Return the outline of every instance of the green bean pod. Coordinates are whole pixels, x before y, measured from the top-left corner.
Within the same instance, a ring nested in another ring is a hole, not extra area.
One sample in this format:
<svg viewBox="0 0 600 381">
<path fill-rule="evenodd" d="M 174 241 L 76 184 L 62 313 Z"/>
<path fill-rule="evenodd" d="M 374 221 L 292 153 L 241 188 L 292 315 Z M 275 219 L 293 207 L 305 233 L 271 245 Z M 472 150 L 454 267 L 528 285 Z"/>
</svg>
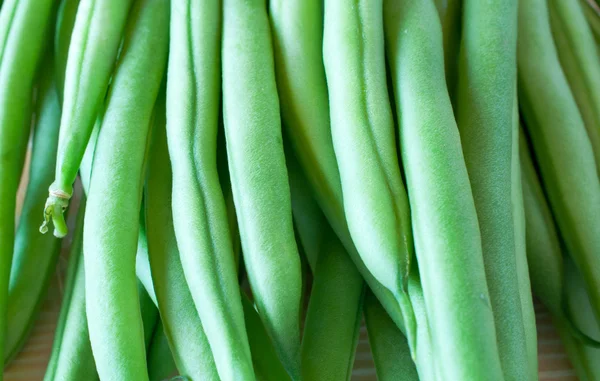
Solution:
<svg viewBox="0 0 600 381">
<path fill-rule="evenodd" d="M 597 48 L 600 49 L 600 6 L 593 0 L 581 0 L 582 6 L 583 6 L 586 19 L 590 27 L 597 45 Z"/>
<path fill-rule="evenodd" d="M 548 6 L 552 33 L 561 65 L 581 114 L 593 149 L 596 165 L 600 167 L 600 69 L 600 52 L 598 48 L 591 29 L 587 22 L 582 6 L 578 1 L 560 0 L 548 0 Z"/>
<path fill-rule="evenodd" d="M 35 123 L 33 133 L 29 179 L 24 202 L 16 232 L 7 306 L 7 323 L 4 364 L 8 363 L 19 352 L 36 320 L 46 293 L 47 287 L 54 273 L 61 246 L 61 241 L 52 236 L 39 235 L 39 209 L 43 207 L 46 196 L 44 184 L 51 180 L 53 173 L 52 169 L 56 155 L 60 118 L 60 107 L 54 77 L 54 66 L 50 57 L 45 62 L 37 83 L 37 97 L 35 109 Z"/>
<path fill-rule="evenodd" d="M 61 125 L 55 179 L 49 188 L 49 194 L 44 210 L 44 222 L 40 229 L 44 233 L 48 230 L 47 226 L 51 219 L 54 225 L 54 236 L 63 237 L 68 233 L 63 214 L 72 195 L 74 183 L 98 113 L 107 90 L 121 42 L 132 0 L 82 0 L 78 6 L 72 37 L 69 41 L 68 55 L 64 83 L 63 111 L 61 117 Z"/>
<path fill-rule="evenodd" d="M 369 341 L 374 360 L 378 380 L 385 381 L 391 381 L 400 379 L 410 381 L 415 381 L 420 380 L 411 357 L 407 340 L 401 333 L 372 293 L 369 291 L 365 297 L 365 320 L 367 327 L 369 337 Z"/>
<path fill-rule="evenodd" d="M 600 322 L 600 259 L 597 255 L 600 251 L 600 183 L 591 143 L 575 101 L 561 67 L 551 33 L 548 8 L 546 0 L 521 0 L 519 4 L 519 29 L 518 62 L 519 95 L 522 112 L 539 166 L 544 187 L 566 248 L 582 272 L 596 315 Z"/>
<path fill-rule="evenodd" d="M 362 304 L 364 289 L 364 281 L 339 240 L 328 224 L 316 201 L 311 194 L 309 184 L 294 156 L 290 153 L 287 157 L 294 218 L 299 237 L 313 275 L 313 280 L 303 333 L 301 359 L 302 379 L 307 380 L 350 380 L 362 316 Z"/>
<path fill-rule="evenodd" d="M 58 87 L 59 97 L 62 103 L 64 92 L 65 76 L 66 72 L 69 48 L 72 34 L 76 19 L 77 11 L 80 0 L 62 0 L 58 6 L 54 39 L 55 73 L 56 82 Z M 55 162 L 52 167 L 56 166 Z"/>
<path fill-rule="evenodd" d="M 497 348 L 494 321 L 486 282 L 478 220 L 460 140 L 444 78 L 442 35 L 438 14 L 432 1 L 386 0 L 384 5 L 386 45 L 393 83 L 399 122 L 400 144 L 410 200 L 415 247 L 423 289 L 425 305 L 430 326 L 439 377 L 445 380 L 502 380 L 503 376 Z"/>
<path fill-rule="evenodd" d="M 173 173 L 173 194 L 172 198 L 175 232 L 183 269 L 197 310 L 208 338 L 221 380 L 254 380 L 250 350 L 246 333 L 242 306 L 227 217 L 227 210 L 217 171 L 217 142 L 220 84 L 220 1 L 173 0 L 172 5 L 169 63 L 167 87 L 167 134 Z"/>
<path fill-rule="evenodd" d="M 282 141 L 281 125 L 269 26 L 265 0 L 223 0 L 222 66 L 224 122 L 231 181 L 240 230 L 244 259 L 257 308 L 274 343 L 278 354 L 292 379 L 298 379 L 300 371 L 300 306 L 302 290 L 301 266 L 293 229 L 289 187 Z"/>
<path fill-rule="evenodd" d="M 459 71 L 459 57 L 461 41 L 463 30 L 462 24 L 463 22 L 463 7 L 466 0 L 437 0 L 438 4 L 438 12 L 441 20 L 444 52 L 445 76 L 448 89 L 455 112 L 456 112 L 457 94 Z M 445 3 L 441 9 L 439 3 L 441 2 Z"/>
<path fill-rule="evenodd" d="M 172 175 L 170 167 L 170 160 L 167 146 L 165 104 L 164 96 L 160 95 L 157 101 L 157 111 L 155 116 L 152 141 L 148 164 L 148 177 L 145 190 L 144 205 L 148 244 L 148 256 L 145 260 L 149 262 L 157 303 L 165 333 L 169 342 L 175 363 L 180 373 L 194 381 L 204 381 L 219 380 L 211 349 L 196 309 L 184 274 L 174 231 L 171 199 L 172 195 Z M 142 257 L 138 256 L 137 263 L 141 262 Z"/>
<path fill-rule="evenodd" d="M 162 322 L 159 320 L 153 333 L 152 339 L 148 351 L 147 360 L 149 377 L 150 381 L 163 381 L 176 374 L 176 367 L 171 352 L 167 336 L 166 336 Z"/>
<path fill-rule="evenodd" d="M 84 213 L 85 213 L 85 199 L 81 200 L 70 249 L 69 262 L 61 308 L 49 361 L 43 381 L 99 380 L 91 348 L 85 306 L 85 279 L 82 246 Z"/>
<path fill-rule="evenodd" d="M 135 258 L 139 226 L 139 217 L 144 176 L 143 171 L 152 112 L 166 64 L 168 44 L 169 2 L 165 0 L 143 0 L 137 2 L 129 19 L 120 59 L 112 79 L 112 86 L 108 94 L 106 109 L 95 150 L 84 230 L 84 246 L 86 273 L 86 305 L 92 348 L 100 377 L 104 380 L 148 380 L 142 325 L 139 305 L 130 301 L 138 299 L 135 274 Z"/>
<path fill-rule="evenodd" d="M 25 0 L 12 0 L 5 2 L 0 11 L 0 214 L 2 218 L 0 225 L 0 311 L 4 311 L 0 315 L 0 359 L 5 359 L 5 346 L 7 323 L 7 308 L 12 256 L 14 248 L 16 196 L 25 156 L 30 127 L 32 92 L 36 72 L 43 50 L 47 26 L 51 17 L 53 1 L 47 0 L 43 1 Z"/>
<path fill-rule="evenodd" d="M 289 1 L 274 0 L 269 2 L 270 8 L 270 16 L 278 90 L 280 98 L 282 119 L 293 150 L 303 170 L 318 203 L 333 229 L 339 237 L 364 279 L 377 296 L 398 326 L 404 329 L 404 324 L 398 304 L 391 292 L 381 285 L 368 270 L 357 251 L 351 238 L 344 212 L 341 182 L 331 136 L 326 78 L 323 63 L 323 9 L 322 2 L 317 0 Z M 296 214 L 295 219 L 302 218 L 302 214 Z"/>
<path fill-rule="evenodd" d="M 524 251 L 517 252 L 516 242 L 517 214 L 523 213 L 513 198 L 514 189 L 521 177 L 513 173 L 520 163 L 512 157 L 518 150 L 518 146 L 513 147 L 514 116 L 516 101 L 516 66 L 518 1 L 512 0 L 496 0 L 484 3 L 478 0 L 465 0 L 463 6 L 463 18 L 456 115 L 463 150 L 473 194 L 480 229 L 485 270 L 495 324 L 499 352 L 504 375 L 507 380 L 522 380 L 537 378 L 537 356 L 530 358 L 528 349 L 536 346 L 536 341 L 531 342 L 526 330 L 531 328 L 530 318 L 534 318 L 533 305 L 523 303 L 521 293 L 521 283 L 529 283 L 527 272 L 523 273 L 526 279 L 520 279 L 518 268 L 522 258 L 516 256 L 526 255 Z"/>
<path fill-rule="evenodd" d="M 379 282 L 394 294 L 400 305 L 411 347 L 415 348 L 414 333 L 416 328 L 412 309 L 406 291 L 413 247 L 407 194 L 401 178 L 396 150 L 393 118 L 387 89 L 384 44 L 382 0 L 359 1 L 355 4 L 345 0 L 329 0 L 325 2 L 324 61 L 330 100 L 332 140 L 339 167 L 343 194 L 344 209 L 350 232 L 358 252 L 368 269 Z"/>
</svg>

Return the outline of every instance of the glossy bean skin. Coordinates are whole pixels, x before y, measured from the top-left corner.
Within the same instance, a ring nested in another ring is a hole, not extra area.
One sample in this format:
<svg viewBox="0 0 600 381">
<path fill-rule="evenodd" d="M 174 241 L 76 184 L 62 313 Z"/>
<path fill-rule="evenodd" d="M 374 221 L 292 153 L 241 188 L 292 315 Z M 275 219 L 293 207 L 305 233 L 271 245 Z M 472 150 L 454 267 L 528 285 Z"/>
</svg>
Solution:
<svg viewBox="0 0 600 381">
<path fill-rule="evenodd" d="M 595 40 L 591 29 L 587 22 L 582 5 L 578 1 L 548 0 L 548 7 L 550 16 L 552 35 L 555 42 L 560 62 L 584 122 L 594 153 L 596 166 L 600 166 L 600 70 L 600 51 Z"/>
<path fill-rule="evenodd" d="M 223 0 L 222 66 L 224 123 L 231 181 L 241 238 L 244 260 L 257 308 L 274 343 L 279 356 L 292 379 L 299 379 L 300 357 L 300 306 L 302 290 L 301 266 L 293 229 L 289 186 L 283 148 L 280 116 L 268 18 L 265 0 Z"/>
<path fill-rule="evenodd" d="M 350 235 L 344 211 L 341 181 L 331 135 L 327 87 L 323 58 L 323 7 L 320 1 L 313 0 L 299 1 L 285 1 L 275 0 L 269 2 L 276 72 L 283 124 L 294 152 L 319 205 L 333 229 L 339 237 L 362 276 L 377 296 L 398 326 L 404 329 L 402 314 L 393 294 L 379 283 L 369 271 L 358 253 Z M 302 218 L 302 214 L 296 214 L 295 219 Z"/>
<path fill-rule="evenodd" d="M 416 2 L 401 0 L 386 0 L 384 6 L 386 45 L 393 83 L 399 121 L 400 143 L 411 209 L 415 248 L 434 348 L 440 379 L 473 380 L 503 380 L 497 347 L 494 322 L 485 275 L 478 220 L 460 140 L 444 78 L 442 39 L 441 27 L 435 6 L 432 1 Z"/>
<path fill-rule="evenodd" d="M 534 317 L 532 304 L 525 305 L 527 311 L 523 311 L 520 283 L 527 281 L 519 278 L 517 268 L 518 256 L 526 256 L 524 251 L 517 252 L 515 214 L 523 211 L 517 210 L 513 198 L 513 182 L 520 180 L 519 176 L 513 177 L 513 170 L 518 168 L 518 159 L 513 169 L 513 142 L 514 116 L 516 97 L 516 66 L 518 2 L 513 0 L 497 0 L 484 3 L 477 0 L 464 0 L 463 5 L 463 20 L 460 53 L 458 89 L 456 118 L 478 217 L 486 276 L 495 323 L 499 354 L 504 375 L 507 380 L 537 379 L 537 356 L 530 358 L 528 348 L 535 347 L 536 341 L 531 342 L 524 329 L 531 326 L 529 319 Z"/>
<path fill-rule="evenodd" d="M 165 103 L 165 99 L 162 94 L 157 101 L 158 110 L 155 115 L 152 140 L 148 164 L 148 177 L 145 189 L 144 205 L 148 244 L 147 254 L 156 296 L 157 303 L 166 335 L 179 373 L 193 380 L 219 380 L 211 349 L 196 309 L 184 274 L 174 231 L 172 207 L 172 175 L 167 145 Z M 137 262 L 143 259 L 138 255 Z"/>
<path fill-rule="evenodd" d="M 99 375 L 104 380 L 148 380 L 142 324 L 139 305 L 130 301 L 138 299 L 135 272 L 135 261 L 144 175 L 143 171 L 152 112 L 166 64 L 168 47 L 169 3 L 164 0 L 144 0 L 136 3 L 128 21 L 121 55 L 113 76 L 102 124 L 95 149 L 84 230 L 84 246 L 86 273 L 86 307 L 91 341 Z"/>
<path fill-rule="evenodd" d="M 71 39 L 68 42 L 68 55 L 64 77 L 64 96 L 55 179 L 49 188 L 49 194 L 44 211 L 44 223 L 39 230 L 46 233 L 49 220 L 53 221 L 55 237 L 64 237 L 67 233 L 63 213 L 72 195 L 72 187 L 78 171 L 98 113 L 107 90 L 121 43 L 132 0 L 82 0 L 78 6 L 76 18 Z M 64 49 L 62 45 L 58 49 Z"/>
<path fill-rule="evenodd" d="M 173 174 L 173 194 L 172 198 L 175 232 L 183 269 L 195 304 L 213 352 L 220 378 L 224 380 L 254 380 L 250 350 L 247 338 L 227 217 L 227 211 L 217 172 L 217 141 L 220 81 L 220 1 L 174 0 L 171 6 L 171 31 L 167 91 L 167 134 Z"/>
<path fill-rule="evenodd" d="M 325 2 L 323 52 L 330 104 L 332 139 L 341 179 L 345 214 L 350 232 L 357 249 L 367 268 L 382 285 L 392 292 L 400 305 L 411 346 L 415 347 L 414 334 L 416 328 L 412 308 L 406 291 L 413 247 L 408 199 L 400 174 L 395 142 L 394 123 L 386 83 L 382 1 L 360 1 L 356 4 L 343 0 L 329 0 Z"/>
<path fill-rule="evenodd" d="M 0 214 L 2 218 L 0 225 L 0 310 L 6 312 L 11 264 L 14 248 L 16 195 L 24 161 L 30 128 L 32 91 L 36 72 L 43 50 L 43 45 L 46 40 L 45 31 L 51 17 L 52 1 L 12 0 L 4 3 L 0 11 L 0 188 Z M 0 358 L 5 359 L 4 347 L 6 338 L 7 316 L 4 312 L 0 316 Z"/>
<path fill-rule="evenodd" d="M 61 241 L 52 236 L 39 235 L 39 211 L 43 206 L 46 196 L 45 183 L 52 180 L 53 172 L 50 168 L 54 166 L 60 119 L 60 108 L 54 75 L 54 67 L 51 57 L 45 61 L 37 82 L 37 97 L 35 109 L 35 122 L 32 142 L 30 167 L 26 195 L 16 231 L 7 305 L 7 323 L 4 364 L 8 363 L 18 352 L 24 343 L 37 317 L 46 294 L 47 287 L 54 273 L 61 246 Z"/>
<path fill-rule="evenodd" d="M 365 297 L 365 320 L 367 327 L 369 337 L 369 341 L 373 355 L 378 380 L 385 381 L 397 380 L 401 376 L 403 380 L 419 380 L 415 365 L 412 360 L 407 340 L 401 333 L 387 314 L 381 305 L 373 294 L 369 292 Z"/>
<path fill-rule="evenodd" d="M 588 288 L 596 316 L 600 320 L 600 259 L 597 255 L 600 251 L 600 221 L 597 217 L 600 213 L 600 184 L 592 147 L 581 116 L 560 64 L 556 48 L 552 39 L 547 2 L 542 0 L 524 0 L 519 3 L 519 30 L 518 63 L 519 99 L 527 130 L 533 144 L 533 150 L 541 171 L 541 178 L 562 238 L 568 251 L 581 271 Z"/>
</svg>

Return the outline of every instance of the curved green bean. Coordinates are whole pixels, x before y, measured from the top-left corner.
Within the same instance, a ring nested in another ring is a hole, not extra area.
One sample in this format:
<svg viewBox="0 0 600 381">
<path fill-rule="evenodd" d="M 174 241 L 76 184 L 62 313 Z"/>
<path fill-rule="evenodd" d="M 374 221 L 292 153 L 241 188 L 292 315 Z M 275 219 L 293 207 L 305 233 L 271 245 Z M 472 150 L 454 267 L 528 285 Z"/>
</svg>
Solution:
<svg viewBox="0 0 600 381">
<path fill-rule="evenodd" d="M 419 380 L 415 365 L 411 357 L 407 340 L 401 333 L 372 293 L 368 292 L 365 297 L 365 320 L 367 327 L 369 337 L 369 341 L 373 355 L 378 380 L 384 381 L 401 380 L 414 381 Z"/>
<path fill-rule="evenodd" d="M 551 33 L 548 8 L 545 0 L 521 0 L 519 4 L 518 74 L 520 102 L 527 129 L 532 141 L 535 155 L 538 160 L 542 180 L 555 218 L 567 250 L 581 270 L 597 317 L 600 322 L 600 259 L 597 255 L 600 251 L 600 185 L 592 147 L 582 119 L 560 64 Z"/>
<path fill-rule="evenodd" d="M 166 336 L 162 322 L 160 320 L 155 328 L 149 348 L 147 357 L 149 377 L 150 381 L 163 381 L 176 374 L 176 367 L 174 362 L 172 356 L 167 336 Z"/>
<path fill-rule="evenodd" d="M 18 352 L 24 343 L 37 317 L 46 293 L 47 287 L 54 273 L 61 246 L 61 241 L 52 236 L 39 235 L 39 211 L 43 206 L 46 198 L 45 183 L 52 180 L 55 161 L 60 121 L 60 108 L 54 76 L 54 67 L 52 59 L 46 59 L 38 81 L 36 105 L 28 185 L 16 233 L 9 288 L 7 310 L 7 325 L 4 358 L 4 364 L 8 363 Z"/>
<path fill-rule="evenodd" d="M 51 218 L 54 225 L 54 236 L 63 237 L 68 233 L 63 214 L 72 195 L 74 183 L 98 113 L 101 107 L 117 57 L 132 0 L 81 0 L 78 7 L 72 37 L 69 41 L 68 56 L 64 81 L 64 92 L 55 180 L 49 187 L 49 194 L 44 210 L 44 223 L 40 229 L 44 234 Z"/>
<path fill-rule="evenodd" d="M 130 301 L 138 299 L 135 274 L 135 258 L 139 226 L 139 217 L 144 176 L 143 170 L 152 113 L 166 65 L 168 43 L 169 3 L 165 0 L 143 0 L 137 2 L 129 19 L 120 59 L 114 73 L 101 128 L 95 150 L 93 168 L 89 189 L 84 234 L 84 246 L 86 273 L 86 305 L 91 341 L 99 375 L 104 380 L 148 380 L 142 325 L 139 305 Z"/>
<path fill-rule="evenodd" d="M 496 0 L 483 3 L 478 0 L 465 0 L 463 4 L 463 18 L 456 115 L 464 155 L 474 199 L 481 236 L 485 272 L 495 324 L 499 353 L 504 376 L 509 380 L 533 379 L 537 377 L 537 356 L 530 358 L 528 349 L 536 345 L 525 331 L 531 327 L 530 318 L 534 318 L 533 305 L 523 303 L 521 293 L 521 283 L 529 281 L 525 271 L 525 279 L 520 279 L 518 268 L 522 258 L 516 256 L 526 255 L 524 251 L 517 252 L 516 241 L 516 213 L 523 213 L 522 208 L 518 209 L 512 193 L 520 176 L 513 176 L 514 169 L 518 169 L 518 159 L 513 161 L 513 135 L 516 98 L 516 67 L 518 2 L 514 0 Z"/>
<path fill-rule="evenodd" d="M 548 5 L 552 32 L 561 65 L 581 114 L 591 142 L 597 167 L 600 166 L 600 69 L 600 53 L 591 29 L 588 24 L 581 4 L 577 1 L 549 0 Z"/>
<path fill-rule="evenodd" d="M 174 0 L 172 4 L 171 30 L 167 90 L 167 134 L 173 173 L 173 193 L 172 200 L 175 232 L 183 269 L 195 304 L 211 347 L 220 378 L 224 380 L 254 380 L 250 350 L 247 338 L 225 202 L 219 181 L 216 159 L 220 80 L 220 1 Z"/>
<path fill-rule="evenodd" d="M 269 2 L 277 83 L 280 99 L 283 124 L 295 153 L 318 203 L 333 229 L 339 237 L 363 277 L 400 328 L 404 330 L 404 324 L 398 304 L 391 292 L 381 285 L 368 270 L 357 251 L 351 238 L 344 212 L 342 190 L 338 167 L 333 146 L 329 121 L 329 110 L 326 79 L 323 63 L 323 10 L 322 2 L 317 0 L 289 1 L 274 0 Z M 300 214 L 295 219 L 302 218 Z"/>
<path fill-rule="evenodd" d="M 281 125 L 269 26 L 265 0 L 223 0 L 222 70 L 223 82 L 223 112 L 231 181 L 240 230 L 244 259 L 257 308 L 274 343 L 278 354 L 292 379 L 298 379 L 300 372 L 300 306 L 302 290 L 301 266 L 293 229 L 289 188 L 282 141 Z"/>
<path fill-rule="evenodd" d="M 344 210 L 350 232 L 357 250 L 368 269 L 381 284 L 393 293 L 400 305 L 411 348 L 415 348 L 415 337 L 416 324 L 410 301 L 406 292 L 413 247 L 408 198 L 400 174 L 396 149 L 393 118 L 386 83 L 382 0 L 359 1 L 355 4 L 345 0 L 327 0 L 325 4 L 324 61 L 330 100 L 332 140 L 339 167 L 343 194 Z"/>
<path fill-rule="evenodd" d="M 386 0 L 384 5 L 386 45 L 393 83 L 400 128 L 400 143 L 411 209 L 416 252 L 429 322 L 440 379 L 457 380 L 485 379 L 502 381 L 503 377 L 497 348 L 494 321 L 486 281 L 477 215 L 458 132 L 444 78 L 442 35 L 439 19 L 433 2 L 415 2 L 407 0 Z"/>
<path fill-rule="evenodd" d="M 172 208 L 172 176 L 167 145 L 165 105 L 165 97 L 161 95 L 157 101 L 158 110 L 155 116 L 152 141 L 148 165 L 148 177 L 145 190 L 144 204 L 147 233 L 149 262 L 158 306 L 166 335 L 169 342 L 175 363 L 179 372 L 194 381 L 204 381 L 219 380 L 211 349 L 196 309 L 185 278 L 175 237 Z"/>
<path fill-rule="evenodd" d="M 0 311 L 4 311 L 0 315 L 0 359 L 5 360 L 5 346 L 7 323 L 7 314 L 8 292 L 15 235 L 15 220 L 16 196 L 25 156 L 30 127 L 32 91 L 37 67 L 41 57 L 46 36 L 46 31 L 52 11 L 52 1 L 12 0 L 5 2 L 0 11 L 0 214 L 2 218 L 0 222 Z"/>
</svg>

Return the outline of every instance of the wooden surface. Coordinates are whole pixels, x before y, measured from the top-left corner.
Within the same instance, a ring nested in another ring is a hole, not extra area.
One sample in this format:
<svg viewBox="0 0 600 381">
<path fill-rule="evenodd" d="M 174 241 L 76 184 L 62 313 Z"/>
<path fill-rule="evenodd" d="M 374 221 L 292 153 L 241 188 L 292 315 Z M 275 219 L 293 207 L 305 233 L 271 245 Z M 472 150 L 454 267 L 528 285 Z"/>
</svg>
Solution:
<svg viewBox="0 0 600 381">
<path fill-rule="evenodd" d="M 63 286 L 62 281 L 66 270 L 67 260 L 67 249 L 71 240 L 68 236 L 63 243 L 63 250 L 57 266 L 56 274 L 52 282 L 40 315 L 29 339 L 21 353 L 9 366 L 4 373 L 5 381 L 42 381 L 52 344 L 56 322 L 58 317 Z M 538 335 L 540 381 L 576 381 L 577 378 L 567 357 L 561 342 L 551 323 L 550 317 L 540 304 L 536 303 L 536 312 Z M 360 334 L 352 379 L 354 381 L 372 381 L 377 379 L 375 373 L 366 330 L 363 323 Z M 19 192 L 17 213 L 22 202 L 23 192 Z M 24 178 L 22 183 L 27 182 Z"/>
</svg>

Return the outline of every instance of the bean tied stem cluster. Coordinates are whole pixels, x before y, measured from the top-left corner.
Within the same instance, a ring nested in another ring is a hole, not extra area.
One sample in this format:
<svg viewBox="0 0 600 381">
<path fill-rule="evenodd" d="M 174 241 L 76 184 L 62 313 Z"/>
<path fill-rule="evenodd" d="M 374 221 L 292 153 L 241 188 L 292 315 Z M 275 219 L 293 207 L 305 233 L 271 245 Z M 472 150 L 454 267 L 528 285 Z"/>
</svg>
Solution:
<svg viewBox="0 0 600 381">
<path fill-rule="evenodd" d="M 61 309 L 44 381 L 121 381 L 178 380 L 350 381 L 361 328 L 366 326 L 377 379 L 439 381 L 538 380 L 538 350 L 533 295 L 547 307 L 580 380 L 600 380 L 600 6 L 593 0 L 49 0 L 6 0 L 0 4 L 0 352 L 6 366 L 25 344 L 54 276 L 62 246 L 70 252 L 66 274 L 61 281 Z M 23 206 L 16 210 L 20 177 L 27 179 Z"/>
</svg>

